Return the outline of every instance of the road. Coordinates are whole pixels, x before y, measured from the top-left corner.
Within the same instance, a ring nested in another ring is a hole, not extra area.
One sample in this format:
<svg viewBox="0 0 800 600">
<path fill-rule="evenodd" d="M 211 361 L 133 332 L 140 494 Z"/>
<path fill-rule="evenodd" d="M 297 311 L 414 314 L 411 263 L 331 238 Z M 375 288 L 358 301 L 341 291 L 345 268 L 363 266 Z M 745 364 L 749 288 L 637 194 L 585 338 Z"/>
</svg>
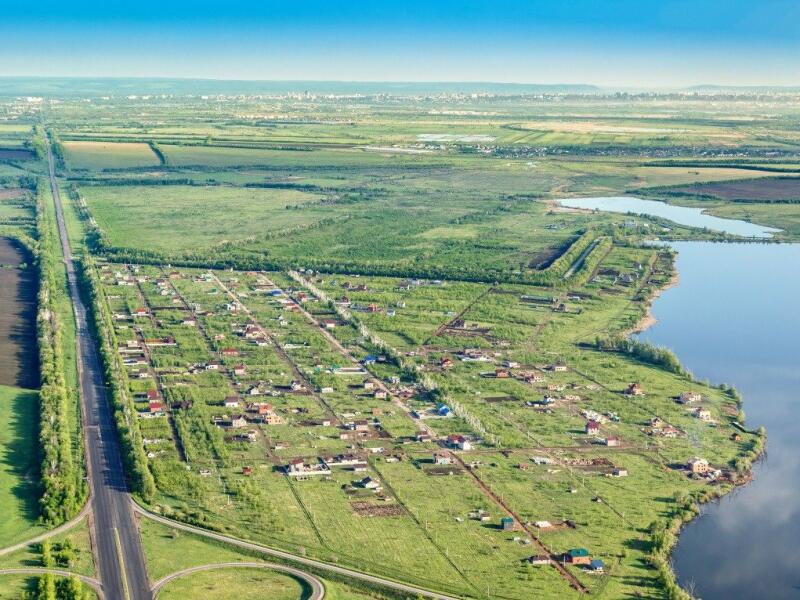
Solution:
<svg viewBox="0 0 800 600">
<path fill-rule="evenodd" d="M 282 565 L 266 563 L 246 562 L 231 562 L 227 563 L 223 563 L 203 565 L 189 568 L 173 573 L 161 579 L 153 584 L 152 591 L 155 595 L 165 585 L 171 581 L 187 575 L 205 571 L 221 569 L 234 568 L 238 569 L 247 568 L 267 569 L 282 572 L 292 576 L 306 583 L 310 591 L 309 596 L 304 596 L 304 600 L 322 600 L 325 596 L 325 589 L 323 583 L 316 577 L 297 569 Z"/>
<path fill-rule="evenodd" d="M 152 600 L 151 592 L 138 530 L 131 506 L 115 425 L 112 420 L 112 411 L 103 382 L 103 373 L 96 343 L 88 323 L 88 310 L 79 293 L 75 266 L 66 229 L 62 205 L 56 178 L 52 152 L 48 142 L 47 153 L 51 188 L 55 204 L 57 221 L 77 328 L 77 356 L 87 469 L 91 495 L 92 521 L 92 532 L 99 576 L 106 598 L 114 600 Z"/>
</svg>

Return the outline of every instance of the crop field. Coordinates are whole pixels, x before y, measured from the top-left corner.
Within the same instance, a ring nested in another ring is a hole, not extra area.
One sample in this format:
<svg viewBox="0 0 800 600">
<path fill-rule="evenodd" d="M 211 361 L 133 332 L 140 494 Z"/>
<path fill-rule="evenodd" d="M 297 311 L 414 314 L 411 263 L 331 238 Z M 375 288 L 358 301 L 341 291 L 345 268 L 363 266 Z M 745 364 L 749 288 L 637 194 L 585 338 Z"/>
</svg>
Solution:
<svg viewBox="0 0 800 600">
<path fill-rule="evenodd" d="M 774 177 L 765 179 L 751 179 L 729 182 L 716 182 L 676 187 L 666 190 L 667 193 L 676 193 L 681 195 L 710 197 L 722 200 L 746 202 L 800 202 L 800 178 L 792 177 Z"/>
<path fill-rule="evenodd" d="M 0 305 L 3 309 L 0 319 L 0 385 L 14 386 L 33 389 L 38 387 L 37 354 L 36 344 L 30 341 L 35 340 L 36 278 L 35 271 L 30 263 L 31 257 L 16 243 L 6 238 L 0 238 Z M 24 213 L 12 216 L 3 210 L 5 204 L 0 204 L 0 218 L 5 214 L 10 218 L 16 217 L 23 218 Z"/>
<path fill-rule="evenodd" d="M 160 160 L 154 153 L 149 145 L 144 143 L 129 143 L 89 141 L 69 141 L 64 144 L 67 165 L 72 169 L 83 170 L 121 169 L 126 168 L 156 166 L 160 164 Z"/>
</svg>

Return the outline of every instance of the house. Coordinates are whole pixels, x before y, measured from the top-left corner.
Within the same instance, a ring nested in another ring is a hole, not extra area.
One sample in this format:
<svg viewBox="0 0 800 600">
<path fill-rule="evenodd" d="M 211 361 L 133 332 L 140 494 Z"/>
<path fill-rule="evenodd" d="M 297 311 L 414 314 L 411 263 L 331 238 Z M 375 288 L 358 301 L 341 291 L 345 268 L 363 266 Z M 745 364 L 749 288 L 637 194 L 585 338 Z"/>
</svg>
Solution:
<svg viewBox="0 0 800 600">
<path fill-rule="evenodd" d="M 471 442 L 463 435 L 452 434 L 448 436 L 447 441 L 448 446 L 462 450 L 467 451 L 471 450 L 472 446 Z"/>
<path fill-rule="evenodd" d="M 433 456 L 433 460 L 436 465 L 448 465 L 452 464 L 452 459 L 448 453 L 442 452 L 436 452 Z"/>
<path fill-rule="evenodd" d="M 628 473 L 627 469 L 621 468 L 616 468 L 612 471 L 612 475 L 615 477 L 627 477 Z"/>
<path fill-rule="evenodd" d="M 373 390 L 375 387 L 375 382 L 373 381 L 368 381 L 370 380 L 363 382 L 363 388 L 366 390 Z"/>
<path fill-rule="evenodd" d="M 152 416 L 163 416 L 165 407 L 163 403 L 159 401 L 150 401 L 149 404 L 149 411 Z"/>
<path fill-rule="evenodd" d="M 136 318 L 146 317 L 149 316 L 149 311 L 145 308 L 138 308 L 133 311 L 133 316 Z"/>
<path fill-rule="evenodd" d="M 564 562 L 575 565 L 589 565 L 592 559 L 588 551 L 584 548 L 574 548 L 567 551 L 563 556 Z"/>
<path fill-rule="evenodd" d="M 380 484 L 375 480 L 368 476 L 356 482 L 356 486 L 363 488 L 363 489 L 376 490 L 380 489 Z"/>
<path fill-rule="evenodd" d="M 224 399 L 223 403 L 224 407 L 229 408 L 239 408 L 239 398 L 235 396 L 229 396 Z"/>
<path fill-rule="evenodd" d="M 641 386 L 638 382 L 634 382 L 629 385 L 625 390 L 624 394 L 630 396 L 639 396 L 644 394 L 643 388 Z"/>
<path fill-rule="evenodd" d="M 220 364 L 222 364 L 217 361 L 210 361 L 212 362 L 208 362 L 205 366 L 205 370 L 209 371 L 212 370 L 219 370 Z"/>
<path fill-rule="evenodd" d="M 146 396 L 147 400 L 152 401 L 158 400 L 160 398 L 159 394 L 157 390 L 156 390 L 151 389 L 146 392 Z"/>
<path fill-rule="evenodd" d="M 246 426 L 247 422 L 246 418 L 242 415 L 232 415 L 230 422 L 230 428 L 242 428 Z"/>
<path fill-rule="evenodd" d="M 600 426 L 598 422 L 593 420 L 588 420 L 585 426 L 585 433 L 588 435 L 594 435 L 598 434 L 600 430 Z"/>
<path fill-rule="evenodd" d="M 239 356 L 240 353 L 238 349 L 232 348 L 222 348 L 221 352 L 223 356 L 234 357 Z"/>
<path fill-rule="evenodd" d="M 374 392 L 374 398 L 379 399 L 385 399 L 387 398 L 387 394 L 386 390 L 382 389 L 379 389 Z"/>
<path fill-rule="evenodd" d="M 247 375 L 246 374 L 246 367 L 244 364 L 240 364 L 233 367 L 233 371 L 234 375 L 241 376 Z"/>
<path fill-rule="evenodd" d="M 599 559 L 594 559 L 589 562 L 588 568 L 591 572 L 598 573 L 604 573 L 604 562 Z"/>
<path fill-rule="evenodd" d="M 701 401 L 703 396 L 699 393 L 694 391 L 687 391 L 680 394 L 677 401 L 681 404 L 689 404 Z"/>
<path fill-rule="evenodd" d="M 326 329 L 334 329 L 337 325 L 337 321 L 334 319 L 326 318 L 328 319 L 322 319 L 320 322 L 322 326 Z"/>
<path fill-rule="evenodd" d="M 568 366 L 562 363 L 557 363 L 547 367 L 548 370 L 554 372 L 568 372 Z"/>
<path fill-rule="evenodd" d="M 609 447 L 617 447 L 620 445 L 620 441 L 618 437 L 612 436 L 608 436 L 604 441 L 605 445 Z"/>
<path fill-rule="evenodd" d="M 551 561 L 550 557 L 545 555 L 534 555 L 526 559 L 529 564 L 536 565 L 549 565 Z"/>
<path fill-rule="evenodd" d="M 443 404 L 439 404 L 437 407 L 436 411 L 439 416 L 443 416 L 444 417 L 449 416 L 451 411 L 449 407 L 447 405 Z"/>
<path fill-rule="evenodd" d="M 352 423 L 350 428 L 355 431 L 360 431 L 364 432 L 369 430 L 369 422 L 366 420 L 357 420 Z"/>
<path fill-rule="evenodd" d="M 712 420 L 711 412 L 707 409 L 701 408 L 695 411 L 695 417 L 703 421 L 707 422 Z"/>
<path fill-rule="evenodd" d="M 699 457 L 694 457 L 687 462 L 687 467 L 690 472 L 694 474 L 705 474 L 712 470 L 707 460 Z"/>
<path fill-rule="evenodd" d="M 511 373 L 508 369 L 496 369 L 495 372 L 495 377 L 498 378 L 509 378 Z"/>
<path fill-rule="evenodd" d="M 196 319 L 191 317 L 188 317 L 184 319 L 183 318 L 182 325 L 186 326 L 195 327 L 197 323 Z"/>
<path fill-rule="evenodd" d="M 513 531 L 515 528 L 515 522 L 513 518 L 509 517 L 504 517 L 500 519 L 501 524 L 501 528 L 505 531 Z"/>
</svg>

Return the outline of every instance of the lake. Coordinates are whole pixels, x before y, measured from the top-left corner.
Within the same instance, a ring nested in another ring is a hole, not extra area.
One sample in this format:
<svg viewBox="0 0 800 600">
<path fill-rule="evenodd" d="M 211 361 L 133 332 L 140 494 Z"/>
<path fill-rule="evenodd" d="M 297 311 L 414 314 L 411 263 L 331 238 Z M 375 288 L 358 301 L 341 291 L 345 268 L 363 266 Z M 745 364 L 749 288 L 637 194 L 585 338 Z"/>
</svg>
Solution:
<svg viewBox="0 0 800 600">
<path fill-rule="evenodd" d="M 27 251 L 14 241 L 7 238 L 0 238 L 0 376 L 0 384 L 33 389 L 39 386 L 37 337 L 36 330 L 36 297 L 37 283 L 35 270 L 31 264 L 32 259 Z M 27 263 L 29 267 L 22 269 L 18 268 L 22 263 Z"/>
<path fill-rule="evenodd" d="M 679 285 L 664 292 L 655 302 L 652 311 L 658 322 L 640 337 L 673 349 L 686 367 L 699 378 L 735 385 L 743 395 L 748 427 L 766 426 L 768 437 L 768 456 L 756 466 L 754 482 L 703 508 L 701 517 L 684 528 L 672 558 L 680 583 L 705 600 L 740 598 L 800 599 L 800 559 L 796 553 L 800 533 L 800 435 L 797 431 L 800 402 L 800 318 L 797 308 L 800 286 L 796 268 L 800 265 L 800 245 L 685 242 L 672 244 L 678 253 Z"/>
<path fill-rule="evenodd" d="M 623 197 L 602 197 L 563 199 L 558 202 L 563 206 L 572 208 L 661 217 L 682 225 L 712 230 L 741 236 L 759 238 L 768 238 L 774 233 L 781 230 L 750 223 L 745 221 L 715 217 L 704 213 L 703 209 L 671 205 L 660 201 L 647 200 L 627 196 Z"/>
<path fill-rule="evenodd" d="M 716 502 L 702 506 L 701 515 L 683 529 L 672 558 L 680 584 L 705 600 L 741 598 L 800 599 L 800 559 L 796 553 L 800 532 L 800 433 L 796 432 L 800 395 L 800 316 L 796 309 L 800 288 L 797 270 L 800 263 L 800 244 L 682 242 L 670 244 L 678 251 L 677 268 L 681 281 L 657 298 L 651 311 L 658 321 L 639 337 L 674 350 L 682 362 L 698 378 L 735 385 L 743 395 L 748 427 L 766 426 L 768 439 L 767 454 L 754 468 L 755 480 Z M 564 206 L 659 216 L 684 224 L 755 237 L 769 237 L 773 229 L 741 221 L 711 217 L 697 209 L 670 206 L 665 203 L 627 198 L 592 198 L 560 201 Z"/>
</svg>

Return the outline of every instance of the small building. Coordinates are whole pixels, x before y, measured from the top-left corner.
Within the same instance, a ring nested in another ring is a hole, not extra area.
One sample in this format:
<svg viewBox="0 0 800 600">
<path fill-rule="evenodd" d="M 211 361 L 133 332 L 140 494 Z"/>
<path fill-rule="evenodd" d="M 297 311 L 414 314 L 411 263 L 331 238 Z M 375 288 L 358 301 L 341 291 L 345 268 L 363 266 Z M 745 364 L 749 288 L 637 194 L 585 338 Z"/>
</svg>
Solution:
<svg viewBox="0 0 800 600">
<path fill-rule="evenodd" d="M 694 391 L 687 391 L 680 394 L 677 401 L 681 404 L 689 404 L 701 401 L 703 396 L 699 393 Z"/>
<path fill-rule="evenodd" d="M 448 435 L 447 442 L 448 446 L 461 450 L 468 451 L 472 449 L 472 444 L 469 439 L 462 435 L 454 434 Z"/>
<path fill-rule="evenodd" d="M 379 399 L 385 399 L 387 398 L 387 394 L 386 390 L 382 389 L 379 389 L 374 392 L 374 398 Z"/>
<path fill-rule="evenodd" d="M 234 396 L 229 396 L 224 399 L 223 403 L 224 407 L 229 408 L 238 408 L 240 401 L 238 397 Z"/>
<path fill-rule="evenodd" d="M 240 364 L 233 367 L 233 371 L 234 375 L 241 376 L 247 375 L 246 374 L 246 367 L 244 364 Z"/>
<path fill-rule="evenodd" d="M 495 372 L 495 377 L 498 378 L 509 378 L 511 374 L 509 370 L 507 369 L 496 369 Z"/>
<path fill-rule="evenodd" d="M 591 572 L 598 573 L 604 573 L 604 562 L 599 559 L 594 559 L 589 562 L 588 568 Z"/>
<path fill-rule="evenodd" d="M 585 426 L 585 433 L 588 435 L 594 435 L 598 434 L 600 430 L 600 426 L 598 422 L 594 420 L 588 420 Z"/>
<path fill-rule="evenodd" d="M 381 487 L 379 483 L 375 480 L 368 476 L 356 482 L 356 486 L 363 488 L 363 489 L 376 490 Z"/>
<path fill-rule="evenodd" d="M 699 419 L 707 422 L 712 420 L 711 412 L 707 409 L 702 408 L 695 411 L 695 416 Z"/>
<path fill-rule="evenodd" d="M 534 555 L 525 560 L 532 565 L 550 565 L 551 561 L 550 557 L 546 555 Z"/>
<path fill-rule="evenodd" d="M 695 457 L 687 462 L 687 467 L 690 472 L 694 474 L 705 474 L 712 470 L 708 462 L 706 459 Z"/>
<path fill-rule="evenodd" d="M 591 557 L 587 549 L 583 548 L 573 548 L 564 553 L 563 558 L 564 562 L 575 565 L 587 565 L 591 564 Z"/>
<path fill-rule="evenodd" d="M 433 460 L 436 465 L 448 465 L 452 464 L 452 459 L 450 455 L 444 452 L 436 452 L 433 456 Z"/>
<path fill-rule="evenodd" d="M 620 441 L 618 437 L 614 436 L 609 436 L 605 438 L 604 442 L 606 446 L 611 447 L 617 447 L 620 445 Z"/>
<path fill-rule="evenodd" d="M 328 319 L 322 319 L 320 322 L 322 326 L 326 329 L 334 329 L 337 325 L 337 321 L 334 319 L 326 318 Z"/>
<path fill-rule="evenodd" d="M 612 471 L 612 475 L 615 477 L 627 477 L 628 473 L 627 469 L 623 468 L 616 468 Z"/>
<path fill-rule="evenodd" d="M 501 528 L 505 531 L 511 531 L 515 529 L 515 522 L 513 518 L 509 517 L 504 517 L 500 519 L 501 524 Z"/>
</svg>

